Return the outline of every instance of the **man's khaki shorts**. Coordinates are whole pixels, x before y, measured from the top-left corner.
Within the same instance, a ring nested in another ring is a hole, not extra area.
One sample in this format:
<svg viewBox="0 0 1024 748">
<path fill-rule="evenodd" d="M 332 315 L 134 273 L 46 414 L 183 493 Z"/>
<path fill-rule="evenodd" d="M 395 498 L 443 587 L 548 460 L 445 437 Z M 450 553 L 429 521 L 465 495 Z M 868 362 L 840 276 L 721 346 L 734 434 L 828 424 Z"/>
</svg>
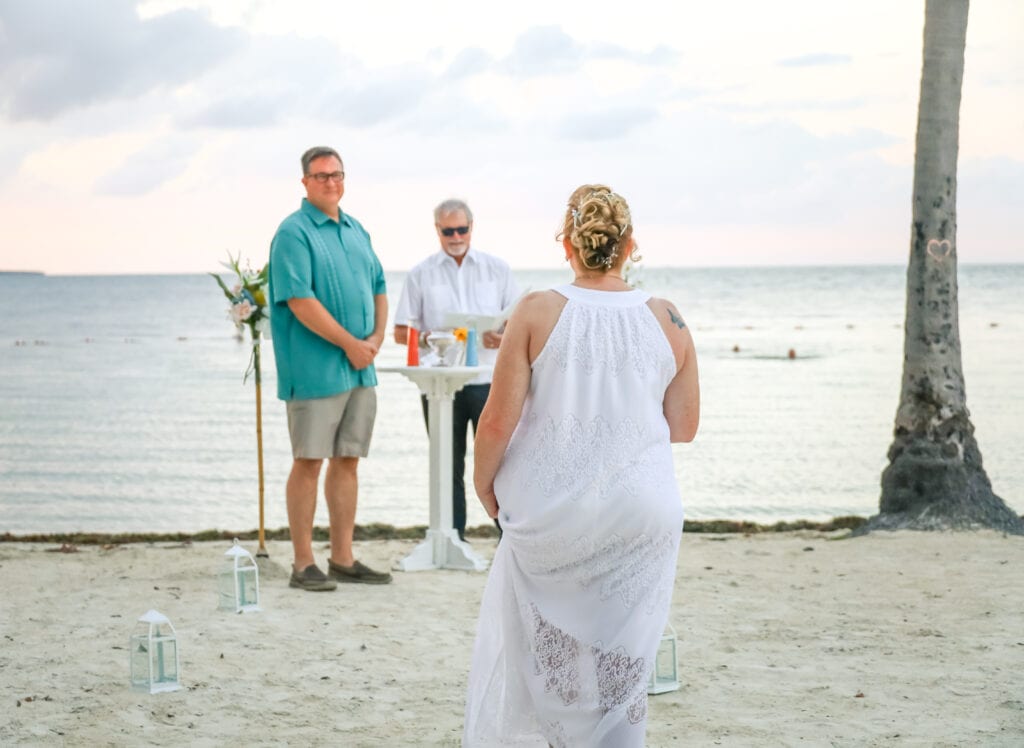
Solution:
<svg viewBox="0 0 1024 748">
<path fill-rule="evenodd" d="M 286 406 L 289 431 L 294 459 L 322 459 L 334 457 L 367 457 L 376 413 L 376 393 L 374 387 L 359 387 L 330 397 L 287 401 Z"/>
</svg>

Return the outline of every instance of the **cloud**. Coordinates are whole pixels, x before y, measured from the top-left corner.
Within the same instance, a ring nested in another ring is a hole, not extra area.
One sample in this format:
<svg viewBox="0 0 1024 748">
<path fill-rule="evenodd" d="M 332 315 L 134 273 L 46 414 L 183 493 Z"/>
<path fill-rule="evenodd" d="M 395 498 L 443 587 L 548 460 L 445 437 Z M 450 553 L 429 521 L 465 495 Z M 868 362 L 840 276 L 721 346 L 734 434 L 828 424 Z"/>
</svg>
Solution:
<svg viewBox="0 0 1024 748">
<path fill-rule="evenodd" d="M 557 134 L 564 139 L 589 141 L 610 140 L 626 136 L 637 128 L 654 121 L 658 118 L 658 111 L 652 107 L 632 106 L 612 107 L 593 112 L 570 115 L 564 118 L 557 127 Z"/>
<path fill-rule="evenodd" d="M 967 248 L 964 238 L 970 242 L 970 252 L 976 255 L 984 253 L 1000 257 L 1005 261 L 1024 262 L 1024 240 L 1018 228 L 1019 207 L 1010 207 L 1016 203 L 1008 196 L 1019 195 L 1024 179 L 1024 162 L 1005 157 L 965 160 L 958 168 L 957 200 L 957 216 L 960 242 L 958 246 Z"/>
<path fill-rule="evenodd" d="M 424 94 L 433 85 L 433 81 L 425 75 L 414 70 L 399 70 L 372 76 L 361 85 L 345 87 L 326 97 L 319 111 L 323 117 L 357 127 L 368 127 L 394 120 L 413 111 L 418 105 Z"/>
<path fill-rule="evenodd" d="M 37 149 L 45 148 L 52 137 L 49 128 L 30 125 L 12 125 L 3 127 L 3 137 L 0 141 L 0 188 L 9 179 L 18 173 L 28 154 Z"/>
<path fill-rule="evenodd" d="M 336 46 L 324 39 L 294 36 L 252 35 L 243 49 L 184 91 L 175 96 L 177 108 L 182 112 L 176 117 L 176 125 L 185 128 L 207 127 L 225 130 L 273 127 L 294 119 L 309 120 L 332 95 L 353 85 L 354 81 L 364 81 L 370 76 L 358 61 L 341 53 Z M 325 76 L 324 70 L 333 71 Z"/>
<path fill-rule="evenodd" d="M 680 55 L 677 51 L 665 45 L 660 45 L 649 52 L 639 52 L 627 49 L 618 45 L 603 43 L 597 43 L 585 48 L 588 57 L 594 59 L 618 59 L 644 65 L 657 66 L 664 66 L 671 65 L 678 61 Z"/>
<path fill-rule="evenodd" d="M 132 155 L 122 165 L 98 179 L 94 188 L 98 194 L 122 196 L 136 196 L 151 192 L 166 182 L 178 177 L 185 172 L 193 155 L 200 149 L 198 143 L 178 138 L 160 141 Z"/>
<path fill-rule="evenodd" d="M 900 136 L 874 129 L 864 128 L 859 128 L 851 132 L 833 135 L 825 140 L 833 150 L 840 149 L 848 153 L 856 153 L 866 151 L 872 151 L 888 147 L 903 142 L 904 138 Z"/>
<path fill-rule="evenodd" d="M 375 68 L 348 54 L 328 39 L 289 34 L 280 36 L 261 34 L 250 37 L 245 48 L 231 60 L 205 76 L 182 97 L 190 111 L 177 119 L 182 127 L 212 127 L 226 129 L 249 129 L 283 125 L 324 123 L 365 128 L 392 123 L 416 110 L 425 94 L 436 87 L 439 79 L 424 64 L 409 64 Z"/>
<path fill-rule="evenodd" d="M 869 103 L 866 97 L 849 97 L 838 99 L 783 99 L 775 98 L 767 100 L 742 102 L 735 101 L 716 103 L 716 108 L 722 111 L 737 112 L 776 112 L 782 114 L 789 114 L 796 112 L 819 111 L 823 112 L 836 111 L 851 111 L 865 108 Z"/>
<path fill-rule="evenodd" d="M 230 95 L 216 100 L 199 111 L 180 119 L 180 123 L 186 127 L 208 127 L 222 129 L 242 129 L 273 126 L 279 123 L 285 108 L 283 104 L 287 96 L 276 94 L 266 94 L 254 93 L 248 94 Z"/>
<path fill-rule="evenodd" d="M 888 142 L 889 136 L 867 130 L 839 136 L 818 136 L 793 123 L 780 120 L 751 124 L 703 110 L 663 114 L 640 134 L 614 149 L 614 161 L 626 166 L 612 184 L 627 183 L 650 220 L 658 223 L 715 226 L 773 226 L 822 227 L 831 223 L 842 224 L 853 214 L 875 215 L 894 206 L 909 205 L 910 169 L 889 165 L 871 150 L 878 144 Z"/>
<path fill-rule="evenodd" d="M 583 61 L 584 55 L 582 47 L 559 27 L 555 26 L 532 27 L 519 36 L 514 43 L 512 52 L 503 62 L 502 66 L 505 71 L 514 75 L 527 76 L 571 72 L 579 68 Z"/>
<path fill-rule="evenodd" d="M 470 140 L 482 135 L 506 132 L 511 128 L 507 117 L 495 112 L 493 108 L 471 96 L 467 96 L 458 91 L 446 90 L 442 87 L 436 87 L 431 90 L 425 91 L 419 104 L 402 122 L 402 127 L 425 137 L 444 135 L 452 138 L 456 141 Z"/>
<path fill-rule="evenodd" d="M 459 52 L 441 77 L 453 80 L 457 80 L 480 74 L 489 70 L 493 64 L 493 58 L 485 51 L 477 47 L 468 47 Z"/>
<path fill-rule="evenodd" d="M 537 26 L 526 30 L 515 40 L 512 52 L 499 64 L 502 70 L 511 75 L 525 77 L 554 74 L 564 74 L 578 71 L 585 62 L 592 60 L 622 60 L 641 65 L 656 66 L 672 65 L 678 59 L 678 52 L 662 44 L 649 52 L 634 51 L 618 45 L 607 43 L 586 44 L 577 41 L 557 26 Z"/>
<path fill-rule="evenodd" d="M 852 60 L 851 56 L 846 54 L 826 53 L 812 53 L 799 56 L 781 59 L 777 64 L 782 67 L 813 67 L 849 64 Z"/>
<path fill-rule="evenodd" d="M 0 112 L 15 121 L 48 121 L 76 109 L 120 99 L 129 99 L 189 82 L 233 54 L 243 41 L 241 32 L 212 25 L 202 14 L 185 8 L 142 21 L 131 0 L 111 0 L 86 4 L 73 0 L 51 0 L 47 2 L 19 2 L 15 0 L 0 0 L 0 32 L 4 41 L 0 48 Z"/>
</svg>

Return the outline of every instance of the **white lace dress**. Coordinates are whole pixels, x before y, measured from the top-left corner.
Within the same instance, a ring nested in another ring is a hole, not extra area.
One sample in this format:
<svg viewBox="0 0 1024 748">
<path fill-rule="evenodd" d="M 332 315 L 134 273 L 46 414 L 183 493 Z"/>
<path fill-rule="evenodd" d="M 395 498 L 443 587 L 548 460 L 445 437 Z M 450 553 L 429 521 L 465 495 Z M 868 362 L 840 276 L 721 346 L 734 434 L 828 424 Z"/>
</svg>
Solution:
<svg viewBox="0 0 1024 748">
<path fill-rule="evenodd" d="M 494 483 L 504 535 L 498 546 L 483 597 L 469 680 L 463 746 L 574 746 L 623 748 L 644 745 L 647 707 L 646 684 L 668 613 L 684 514 L 675 478 L 667 423 L 662 412 L 664 392 L 677 371 L 672 350 L 642 291 L 604 292 L 565 286 L 554 289 L 568 300 L 546 344 L 533 365 L 530 388 L 523 411 Z"/>
</svg>

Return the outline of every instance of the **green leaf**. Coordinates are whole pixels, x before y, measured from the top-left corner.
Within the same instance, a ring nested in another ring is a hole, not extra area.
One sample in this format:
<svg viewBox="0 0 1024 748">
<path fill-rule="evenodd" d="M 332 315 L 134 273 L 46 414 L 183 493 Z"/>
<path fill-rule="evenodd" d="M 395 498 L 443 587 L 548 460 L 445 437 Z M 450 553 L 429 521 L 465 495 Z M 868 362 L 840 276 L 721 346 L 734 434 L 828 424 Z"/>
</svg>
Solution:
<svg viewBox="0 0 1024 748">
<path fill-rule="evenodd" d="M 222 290 L 229 301 L 234 301 L 234 296 L 226 285 L 221 277 L 217 274 L 213 273 L 209 273 L 216 281 Z"/>
</svg>

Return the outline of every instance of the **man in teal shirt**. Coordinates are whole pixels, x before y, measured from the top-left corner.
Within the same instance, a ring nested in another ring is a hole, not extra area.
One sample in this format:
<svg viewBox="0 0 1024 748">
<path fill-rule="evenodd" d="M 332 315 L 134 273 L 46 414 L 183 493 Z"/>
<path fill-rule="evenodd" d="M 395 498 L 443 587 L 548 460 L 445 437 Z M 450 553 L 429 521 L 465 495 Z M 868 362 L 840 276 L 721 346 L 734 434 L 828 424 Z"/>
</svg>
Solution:
<svg viewBox="0 0 1024 748">
<path fill-rule="evenodd" d="M 306 196 L 300 209 L 283 220 L 272 241 L 270 253 L 270 290 L 272 339 L 278 374 L 278 397 L 285 401 L 294 462 L 286 486 L 289 526 L 295 557 L 289 586 L 315 591 L 335 589 L 337 582 L 390 583 L 390 573 L 373 571 L 354 558 L 352 545 L 357 499 L 357 465 L 368 452 L 376 410 L 376 375 L 373 363 L 386 333 L 387 301 L 384 274 L 367 232 L 357 220 L 341 212 L 338 204 L 345 191 L 342 158 L 330 147 L 314 147 L 301 157 Z M 331 550 L 327 575 L 317 566 L 311 546 L 320 470 L 325 459 L 329 461 L 323 487 L 329 514 Z"/>
</svg>

